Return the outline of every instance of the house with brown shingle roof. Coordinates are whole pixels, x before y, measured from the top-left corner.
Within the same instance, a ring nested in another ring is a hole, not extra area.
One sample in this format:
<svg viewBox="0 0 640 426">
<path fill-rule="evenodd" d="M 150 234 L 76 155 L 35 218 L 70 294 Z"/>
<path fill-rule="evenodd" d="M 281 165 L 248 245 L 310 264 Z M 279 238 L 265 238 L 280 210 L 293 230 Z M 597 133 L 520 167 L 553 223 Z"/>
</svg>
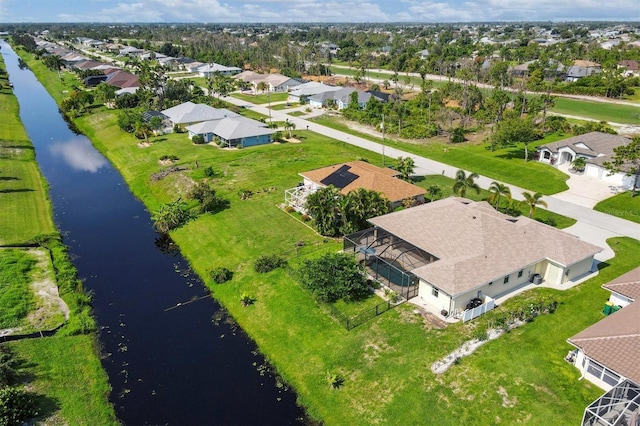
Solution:
<svg viewBox="0 0 640 426">
<path fill-rule="evenodd" d="M 607 391 L 627 379 L 640 385 L 640 301 L 640 268 L 637 268 L 602 286 L 611 292 L 609 303 L 614 306 L 613 313 L 569 339 L 569 343 L 577 348 L 573 364 L 581 371 L 583 377 Z"/>
<path fill-rule="evenodd" d="M 376 270 L 389 271 L 384 278 L 394 284 L 402 277 L 401 286 L 417 288 L 413 293 L 405 288 L 407 295 L 416 294 L 424 303 L 449 314 L 465 311 L 472 300 L 502 297 L 532 282 L 561 286 L 567 282 L 577 280 L 591 273 L 595 254 L 603 249 L 555 228 L 525 217 L 514 217 L 498 212 L 486 202 L 476 202 L 463 198 L 452 197 L 370 219 L 374 228 L 356 235 L 345 237 L 345 248 L 366 255 L 366 263 L 377 265 Z"/>
<path fill-rule="evenodd" d="M 285 203 L 299 211 L 304 213 L 306 200 L 309 195 L 324 187 L 333 186 L 339 189 L 343 196 L 356 189 L 362 188 L 379 192 L 390 201 L 392 208 L 398 207 L 406 199 L 412 199 L 419 204 L 425 201 L 424 196 L 426 190 L 410 183 L 404 181 L 399 178 L 400 173 L 394 169 L 378 167 L 362 160 L 334 165 L 301 173 L 303 181 L 299 186 L 285 191 Z"/>
<path fill-rule="evenodd" d="M 632 141 L 626 137 L 602 132 L 592 132 L 572 137 L 538 147 L 538 161 L 557 166 L 569 164 L 579 157 L 586 159 L 585 175 L 594 177 L 624 188 L 632 188 L 634 176 L 628 176 L 624 173 L 609 174 L 603 163 L 612 161 L 615 148 L 628 144 Z"/>
</svg>

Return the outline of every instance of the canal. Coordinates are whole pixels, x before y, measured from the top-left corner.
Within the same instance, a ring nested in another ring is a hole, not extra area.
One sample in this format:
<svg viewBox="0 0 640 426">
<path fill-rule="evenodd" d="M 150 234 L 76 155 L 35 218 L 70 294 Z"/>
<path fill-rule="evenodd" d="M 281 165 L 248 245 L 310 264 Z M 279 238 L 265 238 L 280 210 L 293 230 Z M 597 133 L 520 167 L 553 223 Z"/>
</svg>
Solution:
<svg viewBox="0 0 640 426">
<path fill-rule="evenodd" d="M 20 69 L 17 55 L 4 40 L 0 40 L 1 49 L 20 107 L 20 116 L 34 145 L 39 166 L 48 182 L 55 220 L 86 288 L 94 293 L 93 305 L 104 355 L 103 363 L 112 387 L 111 399 L 119 419 L 126 425 L 151 424 L 185 425 L 247 424 L 298 424 L 304 413 L 296 404 L 295 393 L 287 390 L 269 370 L 253 342 L 225 316 L 217 302 L 208 297 L 202 282 L 189 271 L 187 263 L 178 253 L 168 253 L 159 249 L 149 214 L 141 202 L 132 195 L 120 174 L 83 135 L 77 135 L 68 128 L 54 101 L 29 69 Z"/>
</svg>

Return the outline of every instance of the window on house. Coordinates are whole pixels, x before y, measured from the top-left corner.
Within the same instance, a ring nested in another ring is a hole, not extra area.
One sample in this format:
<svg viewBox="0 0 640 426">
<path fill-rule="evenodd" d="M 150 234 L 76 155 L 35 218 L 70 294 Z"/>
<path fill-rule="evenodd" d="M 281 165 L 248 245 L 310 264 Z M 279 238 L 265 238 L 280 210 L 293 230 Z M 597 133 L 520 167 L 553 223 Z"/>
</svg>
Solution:
<svg viewBox="0 0 640 426">
<path fill-rule="evenodd" d="M 509 281 L 509 276 L 505 276 L 503 282 L 503 284 L 507 284 Z"/>
<path fill-rule="evenodd" d="M 543 158 L 548 159 L 550 158 L 551 154 L 549 151 L 544 151 L 543 156 Z"/>
<path fill-rule="evenodd" d="M 436 299 L 439 295 L 439 289 L 438 289 L 434 287 L 432 287 L 432 296 L 436 297 Z"/>
<path fill-rule="evenodd" d="M 491 286 L 493 284 L 493 280 L 491 283 L 490 281 L 488 285 Z"/>
<path fill-rule="evenodd" d="M 523 273 L 523 270 L 520 270 L 518 273 L 518 278 L 522 277 Z"/>
</svg>

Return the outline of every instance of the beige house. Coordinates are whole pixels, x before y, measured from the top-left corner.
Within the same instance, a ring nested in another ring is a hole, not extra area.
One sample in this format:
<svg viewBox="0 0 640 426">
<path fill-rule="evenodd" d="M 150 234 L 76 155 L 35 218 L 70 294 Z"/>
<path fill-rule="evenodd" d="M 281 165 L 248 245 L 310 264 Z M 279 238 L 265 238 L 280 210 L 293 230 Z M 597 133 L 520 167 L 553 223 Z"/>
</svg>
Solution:
<svg viewBox="0 0 640 426">
<path fill-rule="evenodd" d="M 345 248 L 365 255 L 368 266 L 376 271 L 386 271 L 382 275 L 398 292 L 409 297 L 416 295 L 428 304 L 451 315 L 457 315 L 469 309 L 469 303 L 476 299 L 483 303 L 505 295 L 531 282 L 558 285 L 581 278 L 592 271 L 594 255 L 603 249 L 557 229 L 525 217 L 513 217 L 498 212 L 486 202 L 476 202 L 466 199 L 452 197 L 370 219 L 373 229 L 345 237 Z"/>
<path fill-rule="evenodd" d="M 339 189 L 344 196 L 355 189 L 362 188 L 379 192 L 390 201 L 392 208 L 398 207 L 404 199 L 412 199 L 419 203 L 424 202 L 425 189 L 404 181 L 399 178 L 400 173 L 396 170 L 376 166 L 363 161 L 355 161 L 334 165 L 301 173 L 303 181 L 298 187 L 285 190 L 285 204 L 292 207 L 301 212 L 305 212 L 306 197 L 321 188 L 332 185 Z"/>
<path fill-rule="evenodd" d="M 640 383 L 640 305 L 637 301 L 640 297 L 640 268 L 637 268 L 602 286 L 611 292 L 609 300 L 613 313 L 569 339 L 568 342 L 577 348 L 573 364 L 582 372 L 582 376 L 605 390 L 609 390 L 626 379 L 630 379 L 636 383 Z"/>
</svg>

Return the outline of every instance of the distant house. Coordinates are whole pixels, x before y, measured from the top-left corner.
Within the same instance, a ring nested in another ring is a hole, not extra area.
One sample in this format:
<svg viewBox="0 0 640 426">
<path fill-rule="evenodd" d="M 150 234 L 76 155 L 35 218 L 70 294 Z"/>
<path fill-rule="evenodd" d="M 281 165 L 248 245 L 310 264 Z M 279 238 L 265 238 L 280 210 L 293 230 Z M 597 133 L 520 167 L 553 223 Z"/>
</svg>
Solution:
<svg viewBox="0 0 640 426">
<path fill-rule="evenodd" d="M 322 83 L 316 82 L 308 82 L 295 87 L 290 91 L 289 97 L 289 101 L 302 104 L 307 103 L 308 99 L 321 93 L 340 90 L 341 87 L 327 85 Z"/>
<path fill-rule="evenodd" d="M 228 147 L 246 147 L 267 144 L 273 142 L 273 135 L 276 131 L 268 128 L 266 124 L 255 120 L 240 116 L 223 118 L 218 120 L 206 121 L 191 125 L 186 128 L 189 133 L 189 137 L 192 138 L 196 135 L 202 135 L 205 142 L 211 142 L 216 141 Z"/>
<path fill-rule="evenodd" d="M 428 59 L 430 53 L 429 50 L 425 49 L 418 52 L 417 53 L 420 59 L 424 60 Z"/>
<path fill-rule="evenodd" d="M 634 176 L 628 176 L 624 173 L 610 174 L 604 166 L 604 162 L 611 161 L 616 147 L 628 144 L 631 140 L 622 136 L 599 132 L 591 132 L 538 147 L 539 161 L 554 165 L 571 164 L 578 156 L 586 159 L 585 175 L 592 176 L 625 188 L 632 188 Z"/>
<path fill-rule="evenodd" d="M 560 286 L 567 282 L 582 278 L 592 272 L 594 256 L 601 248 L 583 241 L 574 236 L 526 217 L 513 217 L 500 213 L 487 203 L 452 197 L 370 219 L 373 228 L 343 238 L 345 249 L 363 255 L 372 276 L 408 298 L 418 296 L 426 304 L 449 315 L 465 314 L 478 307 L 475 302 L 491 308 L 495 298 L 504 296 L 532 282 Z"/>
<path fill-rule="evenodd" d="M 262 74 L 251 71 L 244 71 L 236 75 L 232 78 L 243 81 L 252 85 L 255 92 L 257 90 L 257 86 L 262 82 L 266 83 L 268 92 L 286 92 L 292 88 L 303 84 L 300 80 L 288 77 L 278 73 L 270 74 Z"/>
<path fill-rule="evenodd" d="M 623 69 L 623 76 L 627 77 L 634 76 L 640 76 L 640 66 L 638 61 L 632 60 L 624 60 L 618 62 L 617 67 Z"/>
<path fill-rule="evenodd" d="M 576 353 L 570 359 L 580 371 L 583 377 L 607 391 L 626 380 L 630 380 L 640 385 L 640 268 L 637 268 L 605 284 L 603 288 L 611 292 L 608 305 L 605 306 L 605 313 L 611 314 L 567 340 L 576 348 Z"/>
<path fill-rule="evenodd" d="M 237 67 L 229 66 L 225 66 L 215 63 L 210 63 L 199 67 L 195 70 L 199 76 L 204 77 L 212 77 L 217 74 L 227 76 L 231 76 L 240 73 L 241 69 Z"/>
<path fill-rule="evenodd" d="M 404 199 L 413 199 L 419 203 L 424 202 L 424 195 L 426 191 L 422 188 L 399 179 L 399 173 L 393 169 L 378 167 L 363 161 L 354 161 L 330 166 L 301 173 L 303 181 L 298 187 L 285 190 L 285 203 L 301 212 L 306 212 L 305 205 L 307 197 L 321 188 L 333 185 L 346 195 L 351 191 L 359 188 L 363 188 L 379 192 L 389 200 L 394 208 L 400 205 Z"/>
<path fill-rule="evenodd" d="M 186 102 L 174 107 L 161 111 L 170 121 L 172 125 L 190 126 L 190 125 L 207 121 L 218 120 L 225 118 L 232 118 L 237 117 L 240 115 L 226 109 L 220 109 L 214 108 L 205 104 L 196 104 L 192 102 Z"/>
<path fill-rule="evenodd" d="M 581 60 L 576 60 L 573 65 L 568 67 L 566 70 L 565 80 L 571 82 L 577 81 L 581 78 L 601 73 L 601 65 L 597 63 L 589 61 Z"/>
<path fill-rule="evenodd" d="M 122 89 L 127 88 L 139 88 L 138 76 L 125 71 L 120 70 L 116 70 L 108 75 L 106 82 L 108 84 L 118 87 Z"/>
</svg>

